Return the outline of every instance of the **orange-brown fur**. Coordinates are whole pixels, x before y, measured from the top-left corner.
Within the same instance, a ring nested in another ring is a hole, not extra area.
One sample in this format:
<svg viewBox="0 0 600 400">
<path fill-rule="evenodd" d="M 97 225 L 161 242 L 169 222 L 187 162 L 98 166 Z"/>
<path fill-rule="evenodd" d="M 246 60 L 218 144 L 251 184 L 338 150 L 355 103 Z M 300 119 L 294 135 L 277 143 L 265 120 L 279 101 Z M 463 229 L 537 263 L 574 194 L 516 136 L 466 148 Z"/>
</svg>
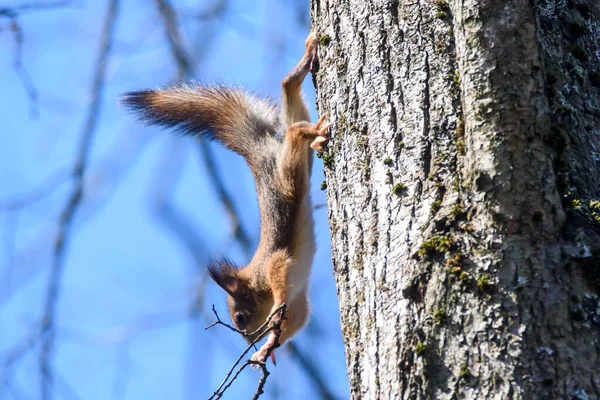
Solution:
<svg viewBox="0 0 600 400">
<path fill-rule="evenodd" d="M 316 65 L 317 36 L 311 33 L 306 41 L 306 51 L 299 63 L 282 81 L 282 106 L 279 115 L 276 107 L 265 101 L 240 90 L 226 87 L 186 86 L 156 91 L 135 92 L 125 95 L 123 101 L 151 123 L 172 127 L 189 134 L 202 134 L 216 139 L 245 158 L 255 178 L 261 217 L 261 232 L 259 244 L 255 255 L 246 267 L 238 268 L 228 261 L 215 262 L 208 266 L 210 275 L 228 294 L 229 312 L 237 328 L 252 332 L 265 322 L 268 316 L 283 303 L 287 304 L 286 318 L 282 324 L 281 344 L 292 336 L 306 323 L 309 312 L 307 293 L 308 278 L 315 250 L 315 240 L 309 192 L 312 157 L 311 147 L 321 152 L 327 139 L 326 133 L 328 126 L 322 117 L 316 124 L 310 124 L 308 110 L 302 98 L 301 85 L 309 71 Z M 258 359 L 264 358 L 266 351 L 264 346 L 253 358 Z M 277 135 L 284 132 L 283 138 Z"/>
</svg>

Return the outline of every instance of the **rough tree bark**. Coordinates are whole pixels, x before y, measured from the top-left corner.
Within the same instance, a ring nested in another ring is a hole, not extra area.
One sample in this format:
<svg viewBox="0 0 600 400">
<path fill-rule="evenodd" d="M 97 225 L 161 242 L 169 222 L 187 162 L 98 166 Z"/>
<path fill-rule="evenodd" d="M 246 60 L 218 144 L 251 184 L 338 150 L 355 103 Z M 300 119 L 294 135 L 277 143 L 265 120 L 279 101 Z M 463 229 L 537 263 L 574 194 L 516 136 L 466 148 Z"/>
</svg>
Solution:
<svg viewBox="0 0 600 400">
<path fill-rule="evenodd" d="M 416 1 L 311 0 L 313 26 L 320 36 L 320 69 L 315 75 L 318 112 L 329 114 L 332 123 L 330 153 L 324 155 L 334 266 L 352 398 L 591 399 L 600 398 L 600 202 L 600 145 L 600 4 L 595 0 L 426 0 Z"/>
</svg>

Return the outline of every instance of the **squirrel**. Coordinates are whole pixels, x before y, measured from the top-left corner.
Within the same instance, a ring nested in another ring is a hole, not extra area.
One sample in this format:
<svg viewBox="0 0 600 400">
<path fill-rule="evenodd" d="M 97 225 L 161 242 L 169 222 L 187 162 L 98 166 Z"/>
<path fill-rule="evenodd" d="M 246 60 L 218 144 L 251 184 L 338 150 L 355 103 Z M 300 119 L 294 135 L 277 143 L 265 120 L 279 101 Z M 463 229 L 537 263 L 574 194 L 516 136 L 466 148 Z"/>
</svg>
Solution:
<svg viewBox="0 0 600 400">
<path fill-rule="evenodd" d="M 282 108 L 239 89 L 222 86 L 178 86 L 161 90 L 148 90 L 128 93 L 122 96 L 122 102 L 148 123 L 174 128 L 186 134 L 199 135 L 219 141 L 228 148 L 244 157 L 251 170 L 256 184 L 261 221 L 260 238 L 256 253 L 247 266 L 239 267 L 226 260 L 208 263 L 209 276 L 228 294 L 228 310 L 234 324 L 240 331 L 253 332 L 284 302 L 287 306 L 284 320 L 281 324 L 280 345 L 289 339 L 304 326 L 310 313 L 307 295 L 308 280 L 316 248 L 312 207 L 309 193 L 313 154 L 310 148 L 322 153 L 328 140 L 326 116 L 322 116 L 316 124 L 311 124 L 308 109 L 303 99 L 301 86 L 306 76 L 317 64 L 317 36 L 313 31 L 305 41 L 305 52 L 298 64 L 282 81 Z M 276 335 L 272 330 L 265 344 L 252 356 L 252 360 L 264 362 L 276 339 Z M 258 338 L 246 334 L 245 339 L 249 343 Z M 271 326 L 282 318 L 276 315 L 271 319 Z M 276 363 L 273 350 L 270 358 Z"/>
</svg>

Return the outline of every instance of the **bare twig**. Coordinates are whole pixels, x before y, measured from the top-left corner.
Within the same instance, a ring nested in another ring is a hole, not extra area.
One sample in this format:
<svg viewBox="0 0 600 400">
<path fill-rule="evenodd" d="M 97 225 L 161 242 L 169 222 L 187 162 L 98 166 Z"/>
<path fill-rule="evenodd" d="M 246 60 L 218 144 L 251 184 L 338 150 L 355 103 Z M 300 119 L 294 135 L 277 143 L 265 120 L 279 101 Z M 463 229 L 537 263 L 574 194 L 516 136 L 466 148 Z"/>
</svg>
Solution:
<svg viewBox="0 0 600 400">
<path fill-rule="evenodd" d="M 24 208 L 42 200 L 63 184 L 67 182 L 71 177 L 67 171 L 59 171 L 38 186 L 30 190 L 26 193 L 18 195 L 10 199 L 0 200 L 0 213 L 5 212 L 12 212 Z"/>
<path fill-rule="evenodd" d="M 213 19 L 221 18 L 227 10 L 229 6 L 229 0 L 215 0 L 211 5 L 201 12 L 189 16 L 200 21 L 215 20 Z"/>
<path fill-rule="evenodd" d="M 216 325 L 221 325 L 225 326 L 234 331 L 241 334 L 246 337 L 251 337 L 257 334 L 263 330 L 270 322 L 273 317 L 280 311 L 282 311 L 282 320 L 283 318 L 283 314 L 285 311 L 286 307 L 285 303 L 284 303 L 271 313 L 271 314 L 264 323 L 260 326 L 253 332 L 242 331 L 235 328 L 223 322 L 220 319 L 215 309 L 214 305 L 212 306 L 212 310 L 216 317 L 217 317 L 217 321 L 211 324 L 204 329 L 206 330 Z M 265 331 L 259 336 L 258 341 L 262 338 L 267 331 Z"/>
<path fill-rule="evenodd" d="M 252 245 L 249 235 L 243 227 L 238 212 L 235 208 L 232 198 L 227 192 L 220 178 L 217 173 L 216 163 L 209 149 L 206 141 L 198 136 L 199 148 L 202 155 L 205 167 L 212 182 L 219 198 L 226 209 L 231 222 L 234 237 L 239 241 L 246 254 L 250 253 L 252 249 Z M 156 0 L 160 12 L 165 24 L 166 33 L 170 46 L 172 56 L 176 63 L 178 71 L 178 81 L 180 82 L 193 77 L 193 61 L 184 48 L 177 24 L 176 13 L 168 0 Z"/>
<path fill-rule="evenodd" d="M 244 336 L 248 336 L 248 332 L 239 330 L 238 329 L 228 324 L 223 322 L 218 315 L 218 314 L 215 308 L 214 303 L 212 306 L 212 310 L 217 320 L 204 328 L 207 330 L 212 327 L 216 325 L 221 325 L 227 327 L 227 328 Z"/>
<path fill-rule="evenodd" d="M 6 256 L 6 263 L 5 267 L 0 269 L 0 293 L 7 288 L 12 277 L 15 262 L 16 244 L 17 246 L 16 236 L 19 217 L 17 213 L 9 213 L 6 223 L 6 228 L 4 244 L 4 249 Z"/>
<path fill-rule="evenodd" d="M 48 2 L 44 2 L 24 3 L 19 5 L 15 5 L 11 7 L 4 7 L 0 8 L 0 15 L 9 16 L 15 16 L 27 12 L 42 11 L 50 9 L 60 8 L 69 5 L 73 4 L 73 0 L 65 0 L 63 1 Z"/>
<path fill-rule="evenodd" d="M 87 166 L 90 149 L 100 112 L 101 100 L 105 79 L 106 66 L 111 48 L 115 23 L 117 15 L 119 0 L 111 0 L 108 10 L 101 41 L 99 54 L 95 69 L 95 74 L 91 94 L 92 100 L 89 107 L 86 123 L 83 129 L 78 152 L 72 171 L 74 187 L 59 220 L 58 231 L 54 246 L 53 257 L 43 315 L 43 325 L 47 326 L 47 333 L 43 340 L 39 360 L 41 377 L 41 400 L 46 400 L 52 397 L 51 387 L 53 380 L 52 371 L 50 367 L 52 354 L 54 349 L 54 333 L 53 328 L 59 291 L 64 263 L 64 257 L 67 243 L 74 217 L 81 203 L 84 189 L 84 174 Z"/>
<path fill-rule="evenodd" d="M 9 16 L 11 24 L 11 30 L 13 34 L 15 44 L 14 67 L 25 90 L 29 99 L 31 105 L 30 112 L 31 117 L 37 118 L 39 111 L 38 99 L 39 95 L 38 91 L 22 62 L 23 32 L 16 15 Z"/>
<path fill-rule="evenodd" d="M 266 367 L 266 363 L 264 362 L 257 362 L 249 361 L 248 363 L 250 364 L 257 365 L 261 368 L 262 374 L 258 384 L 257 389 L 252 398 L 252 400 L 257 400 L 260 396 L 260 395 L 264 393 L 264 387 L 266 383 L 267 378 L 270 374 Z M 277 339 L 279 339 L 279 336 L 277 336 Z M 270 349 L 269 354 L 271 351 Z"/>
<path fill-rule="evenodd" d="M 10 23 L 10 29 L 13 34 L 15 44 L 14 67 L 25 90 L 30 101 L 31 106 L 30 113 L 32 117 L 37 117 L 39 112 L 39 106 L 38 101 L 39 93 L 33 82 L 22 61 L 22 53 L 24 38 L 23 31 L 18 19 L 19 15 L 26 12 L 39 11 L 58 8 L 70 4 L 72 1 L 60 1 L 51 3 L 27 3 L 10 7 L 0 7 L 0 17 L 8 18 Z"/>
<path fill-rule="evenodd" d="M 166 201 L 158 205 L 158 213 L 165 224 L 178 238 L 192 256 L 196 267 L 201 267 L 206 263 L 208 251 L 200 236 L 190 224 L 190 218 L 186 218 L 182 211 L 169 201 Z"/>
<path fill-rule="evenodd" d="M 116 361 L 116 369 L 113 380 L 113 389 L 114 397 L 123 397 L 128 385 L 128 378 L 127 374 L 133 362 L 128 354 L 130 343 L 142 335 L 154 330 L 178 324 L 199 316 L 195 309 L 195 303 L 193 299 L 185 305 L 175 307 L 150 313 L 125 324 L 115 326 L 102 332 L 95 334 L 64 327 L 56 327 L 57 332 L 63 340 L 68 340 L 73 343 L 88 346 L 114 346 Z M 206 321 L 212 316 L 203 313 L 202 318 Z"/>
<path fill-rule="evenodd" d="M 157 164 L 156 173 L 152 174 L 153 178 L 153 182 L 150 186 L 151 190 L 149 197 L 154 200 L 152 205 L 155 210 L 155 215 L 158 219 L 184 246 L 193 259 L 195 270 L 202 269 L 208 259 L 208 251 L 201 234 L 190 222 L 192 219 L 172 201 L 170 201 L 170 196 L 174 192 L 178 177 L 180 176 L 183 156 L 174 156 L 174 154 L 181 155 L 181 142 L 173 139 L 172 142 L 177 148 L 170 146 L 165 148 L 164 155 Z"/>
<path fill-rule="evenodd" d="M 231 377 L 232 372 L 252 346 L 254 344 L 260 340 L 263 336 L 271 330 L 267 329 L 260 335 L 258 340 L 255 340 L 237 360 L 227 374 L 224 380 L 210 399 L 218 399 L 237 377 L 246 366 L 251 365 L 257 365 L 261 370 L 263 374 L 261 377 L 257 390 L 254 395 L 253 399 L 257 399 L 263 392 L 267 377 L 269 373 L 264 363 L 249 360 L 238 369 L 235 374 Z M 335 399 L 335 397 L 327 386 L 324 379 L 316 367 L 292 341 L 287 345 L 293 356 L 314 383 L 316 388 L 320 394 L 322 399 Z M 212 310 L 216 320 L 204 329 L 208 329 L 216 325 L 221 325 L 246 337 L 251 337 L 258 333 L 263 331 L 268 325 L 273 317 L 282 307 L 278 308 L 275 312 L 270 315 L 266 322 L 253 332 L 249 333 L 238 329 L 222 321 L 213 305 Z M 273 348 L 268 350 L 267 359 L 270 354 L 277 346 L 273 346 Z M 275 325 L 273 328 L 278 329 Z"/>
<path fill-rule="evenodd" d="M 16 362 L 38 343 L 43 336 L 46 331 L 46 326 L 40 324 L 35 326 L 29 334 L 20 342 L 16 345 L 3 356 L 1 364 L 3 368 L 8 368 Z"/>
<path fill-rule="evenodd" d="M 294 342 L 289 342 L 287 346 L 293 357 L 307 374 L 314 384 L 315 389 L 320 393 L 322 399 L 326 400 L 335 399 L 335 397 L 329 388 L 328 388 L 324 378 L 321 374 L 317 367 L 310 358 L 305 355 Z"/>
<path fill-rule="evenodd" d="M 241 224 L 241 220 L 231 197 L 227 192 L 224 185 L 217 172 L 216 163 L 213 154 L 208 147 L 208 143 L 204 140 L 198 137 L 199 149 L 204 161 L 207 172 L 213 184 L 219 198 L 227 211 L 227 213 L 231 222 L 233 235 L 239 242 L 246 255 L 250 255 L 252 251 L 252 243 L 248 234 Z"/>
<path fill-rule="evenodd" d="M 158 5 L 159 11 L 162 16 L 165 24 L 167 40 L 171 49 L 171 53 L 175 60 L 178 67 L 178 81 L 183 81 L 190 78 L 193 74 L 192 62 L 186 53 L 180 36 L 175 12 L 168 0 L 156 0 Z"/>
<path fill-rule="evenodd" d="M 313 210 L 315 211 L 320 209 L 325 208 L 327 207 L 327 203 L 318 203 L 320 204 L 316 204 L 313 206 Z"/>
<path fill-rule="evenodd" d="M 141 154 L 141 149 L 150 142 L 153 136 L 136 131 L 123 135 L 119 135 L 117 139 L 106 152 L 106 156 L 99 160 L 94 170 L 88 169 L 85 175 L 85 185 L 86 189 L 78 215 L 72 228 L 71 235 L 87 223 L 100 209 L 110 196 L 133 163 L 134 159 Z M 39 231 L 23 246 L 18 249 L 12 258 L 19 268 L 13 268 L 8 275 L 3 277 L 0 293 L 0 305 L 9 300 L 20 288 L 37 275 L 45 264 L 42 260 L 47 254 L 51 254 L 53 248 L 52 241 L 56 238 L 57 226 L 52 223 Z M 36 200 L 38 190 L 43 195 L 47 195 L 41 187 L 47 184 L 50 191 L 52 182 L 48 182 L 41 185 L 39 189 L 34 189 L 29 193 L 25 193 L 7 201 L 3 206 L 19 205 L 14 210 L 18 210 L 20 206 L 29 206 Z M 10 269 L 11 262 L 10 260 L 1 266 L 0 270 Z M 65 179 L 72 179 L 72 174 L 65 170 Z M 23 199 L 23 204 L 17 204 Z"/>
<path fill-rule="evenodd" d="M 55 370 L 52 370 L 52 377 L 47 376 L 43 376 L 42 380 L 50 378 L 52 379 L 48 382 L 56 388 L 58 393 L 60 393 L 62 398 L 73 400 L 81 400 L 81 398 L 76 392 L 70 385 L 65 378 Z"/>
<path fill-rule="evenodd" d="M 208 400 L 216 399 L 220 399 L 226 391 L 232 384 L 243 370 L 250 365 L 255 365 L 259 367 L 263 374 L 259 382 L 256 393 L 254 395 L 253 399 L 257 399 L 261 395 L 269 373 L 266 367 L 266 362 L 256 361 L 249 359 L 242 365 L 238 369 L 232 378 L 233 372 L 241 361 L 257 342 L 261 340 L 267 333 L 271 332 L 275 333 L 276 338 L 272 345 L 268 348 L 264 359 L 267 360 L 272 352 L 279 346 L 279 340 L 281 333 L 281 325 L 285 319 L 285 314 L 287 305 L 284 303 L 271 313 L 263 325 L 253 332 L 249 333 L 241 331 L 222 322 L 218 316 L 213 305 L 213 311 L 217 318 L 217 322 L 210 325 L 205 329 L 207 329 L 218 324 L 223 325 L 247 337 L 252 337 L 258 334 L 249 344 L 232 366 L 219 386 Z M 277 313 L 281 315 L 278 321 L 269 327 L 271 321 Z"/>
<path fill-rule="evenodd" d="M 200 22 L 207 23 L 215 21 L 221 22 L 246 39 L 252 38 L 252 39 L 256 38 L 256 30 L 253 24 L 241 15 L 235 12 L 230 6 L 230 0 L 215 0 L 213 3 L 201 12 L 185 11 L 181 13 L 184 19 L 194 19 Z"/>
<path fill-rule="evenodd" d="M 178 307 L 173 309 L 161 310 L 141 317 L 127 324 L 115 326 L 101 333 L 90 336 L 76 330 L 64 328 L 58 329 L 62 336 L 69 339 L 74 342 L 91 345 L 114 345 L 128 343 L 144 333 L 176 324 L 188 320 L 190 311 L 191 305 L 187 305 L 184 307 Z"/>
</svg>

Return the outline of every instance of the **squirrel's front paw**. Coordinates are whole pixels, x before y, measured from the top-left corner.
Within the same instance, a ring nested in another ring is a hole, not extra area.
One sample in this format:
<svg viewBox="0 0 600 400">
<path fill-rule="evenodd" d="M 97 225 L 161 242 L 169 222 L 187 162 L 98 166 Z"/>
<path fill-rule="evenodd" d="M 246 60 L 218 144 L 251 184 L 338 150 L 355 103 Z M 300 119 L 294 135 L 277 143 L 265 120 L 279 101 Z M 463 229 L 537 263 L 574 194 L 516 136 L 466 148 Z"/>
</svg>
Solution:
<svg viewBox="0 0 600 400">
<path fill-rule="evenodd" d="M 252 355 L 251 360 L 255 362 L 264 362 L 266 359 L 266 355 L 267 351 L 264 347 L 265 346 L 262 347 Z"/>
<path fill-rule="evenodd" d="M 313 127 L 315 133 L 315 137 L 313 141 L 310 146 L 312 148 L 321 154 L 326 146 L 329 138 L 327 131 L 331 124 L 325 122 L 327 115 L 323 115 L 319 120 Z"/>
<path fill-rule="evenodd" d="M 251 360 L 257 362 L 263 363 L 266 361 L 267 355 L 268 350 L 271 349 L 270 357 L 274 365 L 276 365 L 275 352 L 275 345 L 276 337 L 272 332 L 268 338 L 266 343 L 256 352 L 252 355 Z M 254 370 L 254 365 L 253 368 Z"/>
</svg>

